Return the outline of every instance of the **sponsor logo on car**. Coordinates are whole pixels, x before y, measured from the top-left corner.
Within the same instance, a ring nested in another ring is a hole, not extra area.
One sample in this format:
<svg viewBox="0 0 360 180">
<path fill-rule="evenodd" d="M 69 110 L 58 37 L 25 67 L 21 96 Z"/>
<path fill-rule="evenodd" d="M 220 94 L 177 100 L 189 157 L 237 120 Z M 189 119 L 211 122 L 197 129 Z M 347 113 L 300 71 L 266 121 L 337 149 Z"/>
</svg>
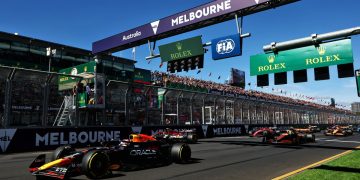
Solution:
<svg viewBox="0 0 360 180">
<path fill-rule="evenodd" d="M 145 149 L 143 150 L 131 150 L 130 153 L 131 156 L 143 156 L 152 155 L 156 155 L 156 150 L 152 149 Z"/>
<path fill-rule="evenodd" d="M 172 130 L 180 132 L 191 131 L 195 129 L 191 128 L 184 128 L 182 129 L 170 129 Z M 158 134 L 159 133 L 167 131 L 164 129 L 158 129 L 156 130 L 151 130 L 152 135 Z"/>
</svg>

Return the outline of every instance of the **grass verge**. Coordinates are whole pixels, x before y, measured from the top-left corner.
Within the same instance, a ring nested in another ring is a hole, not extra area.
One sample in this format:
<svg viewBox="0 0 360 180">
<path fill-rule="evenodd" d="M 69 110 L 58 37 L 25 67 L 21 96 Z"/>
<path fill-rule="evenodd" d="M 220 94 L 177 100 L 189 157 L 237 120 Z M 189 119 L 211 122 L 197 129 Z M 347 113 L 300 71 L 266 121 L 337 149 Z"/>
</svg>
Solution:
<svg viewBox="0 0 360 180">
<path fill-rule="evenodd" d="M 288 178 L 290 180 L 308 180 L 325 179 L 338 180 L 342 179 L 351 180 L 353 179 L 356 180 L 360 179 L 360 151 L 356 150 L 348 154 L 337 159 L 324 164 L 304 171 L 304 172 L 300 173 Z"/>
</svg>

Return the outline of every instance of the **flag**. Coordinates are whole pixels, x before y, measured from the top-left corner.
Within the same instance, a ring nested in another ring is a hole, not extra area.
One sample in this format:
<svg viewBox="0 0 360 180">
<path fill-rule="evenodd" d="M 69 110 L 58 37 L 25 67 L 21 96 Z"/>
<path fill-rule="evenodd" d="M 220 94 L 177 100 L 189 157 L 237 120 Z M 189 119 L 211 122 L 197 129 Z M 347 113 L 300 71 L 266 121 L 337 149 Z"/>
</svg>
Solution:
<svg viewBox="0 0 360 180">
<path fill-rule="evenodd" d="M 136 54 L 136 48 L 134 46 L 132 50 L 133 60 L 137 59 L 136 58 L 135 56 Z"/>
</svg>

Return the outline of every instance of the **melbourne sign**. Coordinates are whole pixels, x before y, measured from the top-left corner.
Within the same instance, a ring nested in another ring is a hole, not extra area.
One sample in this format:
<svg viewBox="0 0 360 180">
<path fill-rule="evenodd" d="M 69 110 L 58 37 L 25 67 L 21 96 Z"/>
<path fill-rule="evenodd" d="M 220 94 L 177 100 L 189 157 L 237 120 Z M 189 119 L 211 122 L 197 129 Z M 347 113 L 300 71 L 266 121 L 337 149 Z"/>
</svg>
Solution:
<svg viewBox="0 0 360 180">
<path fill-rule="evenodd" d="M 84 144 L 88 144 L 105 141 L 109 141 L 113 139 L 120 139 L 120 131 L 83 131 L 79 132 L 73 131 L 69 131 L 71 132 L 49 132 L 43 135 L 36 133 L 35 146 L 39 146 L 43 145 L 47 146 L 52 145 L 60 145 L 75 144 L 79 143 Z"/>
<path fill-rule="evenodd" d="M 310 46 L 284 51 L 278 52 L 278 54 L 271 53 L 254 55 L 250 57 L 250 76 L 283 72 L 314 68 L 329 66 L 334 65 L 353 63 L 353 55 L 351 43 L 351 39 L 346 39 L 332 42 L 324 43 L 317 46 Z"/>
<path fill-rule="evenodd" d="M 201 36 L 196 36 L 198 37 L 195 37 L 183 40 L 160 46 L 159 47 L 160 54 L 162 61 L 162 62 L 166 62 L 171 61 L 183 59 L 198 56 L 204 54 L 204 51 L 202 43 Z"/>
<path fill-rule="evenodd" d="M 239 33 L 234 35 L 228 36 L 215 39 L 211 41 L 212 47 L 211 46 L 212 52 L 212 56 L 214 60 L 222 59 L 232 57 L 241 55 L 241 42 Z"/>
<path fill-rule="evenodd" d="M 271 0 L 218 0 L 181 12 L 155 21 L 132 29 L 98 41 L 93 43 L 92 51 L 95 54 L 102 52 L 113 52 L 125 49 L 147 43 L 148 40 L 157 40 L 193 30 L 232 19 L 235 18 L 232 13 L 241 11 L 243 16 L 268 9 L 297 1 L 298 0 L 279 0 L 275 2 Z"/>
</svg>

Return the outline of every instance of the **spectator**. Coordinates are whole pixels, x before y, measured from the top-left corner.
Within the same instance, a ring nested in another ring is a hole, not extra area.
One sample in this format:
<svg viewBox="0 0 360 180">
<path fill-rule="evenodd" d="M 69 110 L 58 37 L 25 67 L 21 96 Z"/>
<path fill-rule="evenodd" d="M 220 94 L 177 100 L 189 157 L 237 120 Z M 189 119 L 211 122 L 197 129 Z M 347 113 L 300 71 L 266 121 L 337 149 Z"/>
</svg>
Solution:
<svg viewBox="0 0 360 180">
<path fill-rule="evenodd" d="M 247 98 L 255 98 L 259 100 L 272 101 L 304 106 L 308 106 L 320 109 L 325 109 L 337 111 L 342 112 L 348 112 L 348 111 L 329 106 L 322 105 L 307 101 L 276 95 L 262 92 L 254 90 L 247 90 L 247 91 L 240 87 L 232 86 L 225 84 L 215 83 L 215 82 L 196 79 L 191 77 L 183 77 L 171 74 L 155 71 L 152 75 L 154 81 L 154 85 L 169 87 L 169 85 L 173 85 L 171 87 L 184 86 L 205 89 L 209 91 L 211 90 L 220 91 L 227 93 L 231 93 L 241 95 Z"/>
</svg>

